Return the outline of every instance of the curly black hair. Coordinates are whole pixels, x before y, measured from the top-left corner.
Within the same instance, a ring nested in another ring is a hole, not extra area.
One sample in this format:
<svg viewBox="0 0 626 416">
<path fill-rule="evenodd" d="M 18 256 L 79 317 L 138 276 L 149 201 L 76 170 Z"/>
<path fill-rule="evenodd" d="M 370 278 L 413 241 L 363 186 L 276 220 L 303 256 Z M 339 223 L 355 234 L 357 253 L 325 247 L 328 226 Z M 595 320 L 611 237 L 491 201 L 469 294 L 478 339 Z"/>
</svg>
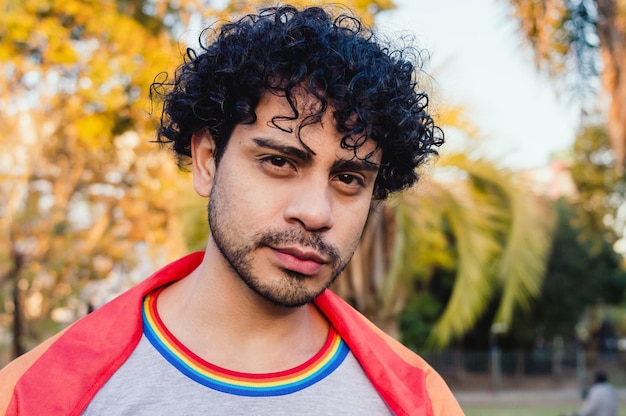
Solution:
<svg viewBox="0 0 626 416">
<path fill-rule="evenodd" d="M 443 134 L 427 111 L 428 95 L 417 90 L 416 65 L 408 60 L 406 56 L 417 57 L 413 48 L 391 49 L 384 45 L 350 13 L 343 12 L 334 18 L 324 8 L 314 7 L 299 10 L 291 6 L 265 8 L 233 22 L 222 25 L 220 29 L 205 29 L 201 37 L 200 54 L 189 47 L 183 64 L 177 69 L 173 80 L 156 78 L 151 88 L 151 97 L 164 100 L 157 141 L 172 147 L 182 167 L 191 155 L 191 138 L 194 133 L 206 127 L 216 142 L 215 158 L 218 163 L 235 126 L 241 123 L 255 123 L 255 109 L 262 95 L 269 92 L 285 96 L 294 111 L 294 120 L 299 118 L 293 95 L 296 88 L 304 87 L 318 102 L 319 113 L 304 118 L 300 126 L 317 122 L 325 111 L 332 111 L 338 132 L 343 135 L 341 146 L 355 151 L 367 138 L 375 141 L 383 156 L 374 191 L 374 198 L 383 199 L 393 192 L 408 188 L 418 180 L 417 168 L 427 160 L 443 142 Z"/>
</svg>

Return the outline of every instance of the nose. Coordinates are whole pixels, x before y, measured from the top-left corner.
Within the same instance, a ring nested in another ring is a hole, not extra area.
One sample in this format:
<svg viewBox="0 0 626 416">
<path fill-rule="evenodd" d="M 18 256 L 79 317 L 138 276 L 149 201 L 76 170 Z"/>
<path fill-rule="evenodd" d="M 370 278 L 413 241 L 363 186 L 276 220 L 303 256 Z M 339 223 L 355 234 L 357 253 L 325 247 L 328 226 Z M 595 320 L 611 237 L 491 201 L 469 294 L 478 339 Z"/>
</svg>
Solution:
<svg viewBox="0 0 626 416">
<path fill-rule="evenodd" d="M 324 231 L 330 229 L 334 225 L 334 221 L 332 207 L 332 198 L 331 191 L 327 183 L 321 184 L 316 184 L 308 183 L 291 192 L 288 196 L 288 202 L 284 212 L 285 219 L 289 222 L 298 222 L 306 231 Z"/>
</svg>

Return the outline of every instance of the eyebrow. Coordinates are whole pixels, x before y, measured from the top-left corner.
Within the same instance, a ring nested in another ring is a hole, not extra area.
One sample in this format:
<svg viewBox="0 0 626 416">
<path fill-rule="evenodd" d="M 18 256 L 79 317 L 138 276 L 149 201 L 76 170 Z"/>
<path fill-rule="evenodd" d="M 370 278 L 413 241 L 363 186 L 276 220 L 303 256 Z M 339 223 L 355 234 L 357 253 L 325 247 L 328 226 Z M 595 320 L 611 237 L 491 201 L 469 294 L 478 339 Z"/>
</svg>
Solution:
<svg viewBox="0 0 626 416">
<path fill-rule="evenodd" d="M 311 162 L 314 154 L 313 152 L 304 150 L 294 146 L 286 145 L 279 143 L 274 140 L 266 138 L 253 138 L 254 143 L 260 147 L 274 150 L 288 156 L 299 159 L 307 163 Z M 346 170 L 357 171 L 378 172 L 380 168 L 380 165 L 372 162 L 354 157 L 353 159 L 343 159 L 335 161 L 332 167 L 332 171 L 342 171 Z"/>
<path fill-rule="evenodd" d="M 263 138 L 253 138 L 253 140 L 259 147 L 271 149 L 281 153 L 287 156 L 294 157 L 306 162 L 311 162 L 313 154 L 297 147 L 281 144 L 271 139 Z"/>
<path fill-rule="evenodd" d="M 346 160 L 340 160 L 336 161 L 333 165 L 333 171 L 342 171 L 349 170 L 347 171 L 377 172 L 379 171 L 380 165 L 363 159 L 359 159 L 355 157 L 354 159 Z"/>
</svg>

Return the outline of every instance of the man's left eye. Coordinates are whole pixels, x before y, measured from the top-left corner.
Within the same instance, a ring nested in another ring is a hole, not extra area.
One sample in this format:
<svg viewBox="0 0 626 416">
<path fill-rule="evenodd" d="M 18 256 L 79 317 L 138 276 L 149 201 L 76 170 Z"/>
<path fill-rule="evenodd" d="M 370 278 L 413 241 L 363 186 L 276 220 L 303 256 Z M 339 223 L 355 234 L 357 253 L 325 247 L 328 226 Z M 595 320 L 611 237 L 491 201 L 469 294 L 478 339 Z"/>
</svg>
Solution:
<svg viewBox="0 0 626 416">
<path fill-rule="evenodd" d="M 269 160 L 272 165 L 279 167 L 283 167 L 287 164 L 287 160 L 285 158 L 278 156 L 274 156 L 269 159 Z"/>
</svg>

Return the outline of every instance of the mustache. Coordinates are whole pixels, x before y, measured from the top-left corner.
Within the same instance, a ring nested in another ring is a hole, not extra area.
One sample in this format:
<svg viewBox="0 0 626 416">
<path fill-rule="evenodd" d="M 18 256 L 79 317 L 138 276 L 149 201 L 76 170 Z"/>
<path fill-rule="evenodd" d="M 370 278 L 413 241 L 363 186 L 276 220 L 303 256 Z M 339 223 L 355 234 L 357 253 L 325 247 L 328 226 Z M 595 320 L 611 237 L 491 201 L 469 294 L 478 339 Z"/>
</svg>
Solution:
<svg viewBox="0 0 626 416">
<path fill-rule="evenodd" d="M 333 245 L 328 243 L 318 234 L 306 234 L 296 230 L 288 231 L 267 231 L 260 233 L 257 242 L 257 247 L 268 246 L 272 247 L 296 245 L 313 249 L 319 254 L 328 259 L 333 265 L 337 265 L 341 264 L 341 257 L 338 249 Z"/>
</svg>

